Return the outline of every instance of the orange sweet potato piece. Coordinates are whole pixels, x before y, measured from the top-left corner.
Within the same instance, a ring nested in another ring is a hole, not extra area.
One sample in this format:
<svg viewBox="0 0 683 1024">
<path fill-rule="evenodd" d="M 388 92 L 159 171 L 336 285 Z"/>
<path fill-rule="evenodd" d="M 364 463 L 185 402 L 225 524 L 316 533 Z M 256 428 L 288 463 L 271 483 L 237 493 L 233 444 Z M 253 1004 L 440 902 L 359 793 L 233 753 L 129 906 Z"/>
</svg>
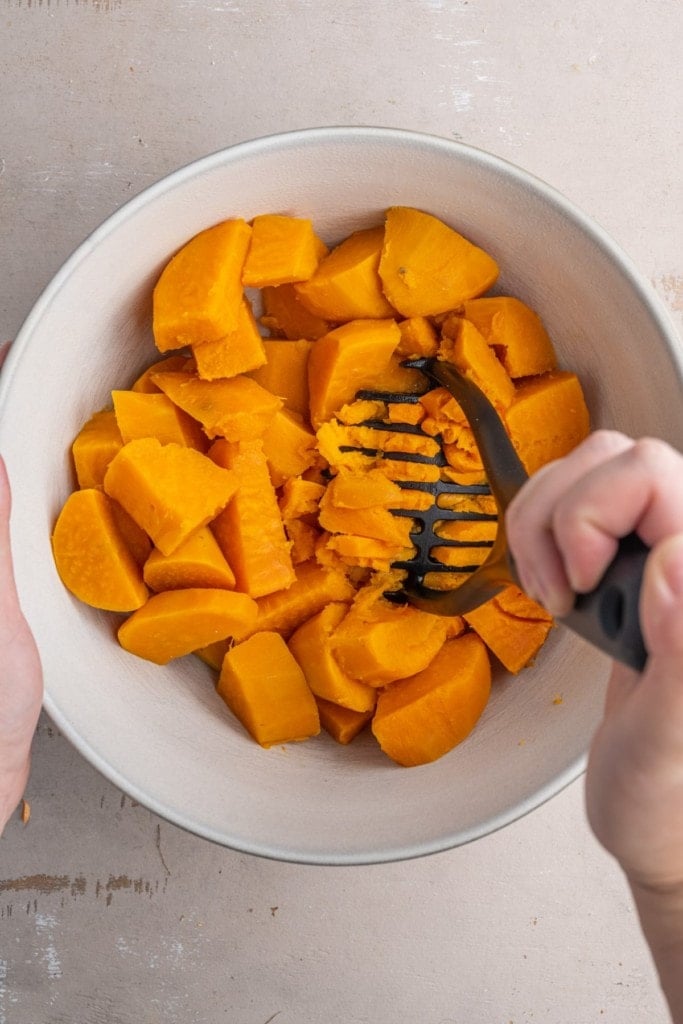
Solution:
<svg viewBox="0 0 683 1024">
<path fill-rule="evenodd" d="M 290 638 L 288 646 L 303 671 L 309 686 L 315 696 L 323 698 L 353 710 L 363 712 L 374 709 L 376 701 L 376 689 L 346 675 L 330 650 L 329 638 L 348 611 L 348 605 L 341 603 L 330 603 L 321 611 L 298 628 Z"/>
<path fill-rule="evenodd" d="M 315 463 L 317 456 L 315 435 L 309 430 L 291 413 L 285 410 L 279 410 L 262 436 L 263 450 L 268 462 L 272 481 L 275 487 L 281 486 L 288 478 L 299 476 Z"/>
<path fill-rule="evenodd" d="M 294 567 L 315 559 L 321 532 L 316 526 L 300 519 L 284 520 L 285 531 L 291 546 L 291 556 Z"/>
<path fill-rule="evenodd" d="M 236 328 L 219 339 L 194 345 L 192 349 L 198 377 L 204 380 L 213 380 L 233 377 L 244 372 L 253 370 L 265 364 L 266 357 L 261 336 L 249 302 L 243 298 L 239 305 Z"/>
<path fill-rule="evenodd" d="M 72 594 L 88 605 L 109 611 L 122 612 L 132 611 L 144 604 L 148 596 L 140 568 L 130 551 L 119 528 L 112 501 L 100 489 L 88 488 L 73 492 L 67 499 L 58 516 L 52 535 L 52 546 L 56 567 L 62 582 Z"/>
<path fill-rule="evenodd" d="M 198 422 L 182 410 L 164 394 L 138 392 L 131 390 L 112 390 L 112 398 L 117 425 L 124 443 L 144 437 L 155 437 L 161 444 L 178 443 L 204 452 L 207 446 L 206 438 Z"/>
<path fill-rule="evenodd" d="M 319 733 L 320 725 L 316 702 L 307 684 L 303 673 L 281 636 L 273 632 L 258 632 L 226 653 L 216 691 L 256 741 L 263 747 L 306 739 Z"/>
<path fill-rule="evenodd" d="M 515 674 L 531 662 L 546 639 L 553 624 L 552 616 L 515 586 L 511 586 L 463 617 L 510 673 Z"/>
<path fill-rule="evenodd" d="M 193 449 L 174 444 L 162 445 L 155 439 L 147 438 L 130 442 L 122 448 L 109 465 L 104 480 L 104 491 L 117 501 L 151 538 L 163 554 L 170 554 L 193 532 L 213 519 L 229 502 L 237 487 L 237 476 L 216 465 L 211 459 Z"/>
<path fill-rule="evenodd" d="M 267 390 L 283 400 L 285 408 L 307 419 L 309 414 L 308 361 L 313 342 L 305 339 L 284 341 L 280 340 L 266 339 L 263 343 L 266 360 L 265 365 L 249 373 L 250 377 Z"/>
<path fill-rule="evenodd" d="M 310 279 L 294 287 L 302 304 L 313 314 L 330 321 L 349 321 L 357 319 L 385 318 L 394 316 L 395 311 L 385 296 L 378 273 L 378 268 L 384 235 L 384 228 L 380 226 L 355 232 L 338 245 L 332 252 L 321 261 L 316 271 Z"/>
<path fill-rule="evenodd" d="M 489 345 L 493 347 L 510 377 L 514 379 L 540 374 L 556 368 L 557 362 L 552 343 L 539 315 L 519 299 L 507 295 L 474 299 L 464 303 L 463 314 L 481 333 Z"/>
<path fill-rule="evenodd" d="M 361 589 L 347 614 L 330 637 L 330 647 L 341 668 L 349 675 L 372 686 L 382 686 L 413 674 L 425 668 L 435 656 L 445 641 L 447 627 L 443 619 L 412 607 L 392 604 L 378 593 L 370 591 L 368 597 Z"/>
<path fill-rule="evenodd" d="M 143 574 L 145 582 L 150 589 L 156 592 L 184 588 L 216 588 L 233 589 L 236 583 L 234 575 L 209 527 L 204 526 L 193 533 L 169 555 L 164 555 L 157 549 L 152 550 L 144 565 Z"/>
<path fill-rule="evenodd" d="M 291 543 L 291 557 L 295 567 L 301 564 L 315 559 L 317 545 L 320 537 L 317 521 L 318 505 L 325 488 L 322 484 L 307 480 L 302 477 L 290 477 L 283 485 L 279 500 L 279 505 L 287 536 Z"/>
<path fill-rule="evenodd" d="M 387 458 L 385 453 L 413 453 L 431 456 L 439 452 L 439 444 L 434 438 L 360 426 L 351 426 L 340 423 L 333 419 L 323 424 L 317 431 L 318 450 L 332 468 L 338 471 L 346 469 L 356 473 L 374 468 L 391 480 L 405 480 L 418 479 L 433 481 L 439 478 L 439 467 L 428 463 L 411 462 L 398 458 Z M 349 449 L 354 449 L 365 449 L 365 453 Z"/>
<path fill-rule="evenodd" d="M 345 565 L 385 572 L 390 570 L 394 562 L 410 558 L 413 553 L 412 545 L 403 545 L 349 533 L 323 533 L 315 554 L 323 564 L 330 555 L 339 557 Z"/>
<path fill-rule="evenodd" d="M 153 548 L 152 542 L 148 536 L 122 507 L 118 502 L 110 498 L 112 512 L 118 528 L 129 550 L 137 564 L 142 569 Z"/>
<path fill-rule="evenodd" d="M 443 328 L 443 338 L 440 351 L 444 358 L 453 363 L 462 374 L 473 381 L 499 410 L 505 410 L 511 403 L 515 394 L 515 387 L 506 370 L 484 338 L 473 324 L 459 317 L 452 317 L 445 322 Z"/>
<path fill-rule="evenodd" d="M 409 678 L 400 680 L 380 693 L 372 723 L 372 731 L 384 752 L 401 766 L 415 766 L 435 761 L 465 739 L 478 721 L 489 699 L 491 684 L 491 669 L 485 645 L 475 634 L 470 633 L 446 642 L 427 668 Z"/>
<path fill-rule="evenodd" d="M 425 415 L 424 410 L 418 402 L 405 402 L 389 402 L 387 405 L 387 420 L 391 423 L 402 423 L 416 425 L 422 423 Z"/>
<path fill-rule="evenodd" d="M 293 283 L 275 287 L 265 287 L 261 292 L 264 312 L 260 319 L 261 324 L 269 331 L 273 338 L 284 338 L 292 340 L 306 339 L 314 340 L 329 332 L 332 325 L 329 321 L 315 315 L 305 308 L 298 296 Z"/>
<path fill-rule="evenodd" d="M 83 488 L 101 487 L 108 465 L 123 445 L 114 410 L 102 410 L 97 412 L 83 425 L 72 445 L 72 452 L 78 485 Z"/>
<path fill-rule="evenodd" d="M 220 673 L 225 655 L 233 644 L 232 639 L 217 641 L 191 652 L 216 672 Z"/>
<path fill-rule="evenodd" d="M 447 565 L 464 567 L 481 564 L 488 556 L 497 532 L 497 522 L 474 520 L 456 520 L 445 521 L 437 525 L 435 531 L 438 537 L 457 542 L 458 547 L 434 547 L 431 551 L 432 556 Z"/>
<path fill-rule="evenodd" d="M 315 342 L 310 354 L 308 364 L 308 377 L 310 400 L 310 418 L 315 430 L 346 403 L 352 400 L 360 388 L 372 386 L 378 376 L 387 365 L 400 339 L 400 331 L 395 321 L 387 319 L 365 320 L 352 321 L 332 331 Z"/>
<path fill-rule="evenodd" d="M 373 710 L 362 712 L 355 711 L 321 698 L 316 698 L 321 726 L 332 736 L 335 741 L 343 745 L 349 744 L 363 729 L 372 718 Z"/>
<path fill-rule="evenodd" d="M 159 394 L 160 390 L 152 379 L 154 374 L 164 372 L 191 372 L 194 368 L 194 361 L 186 355 L 176 354 L 157 361 L 148 367 L 138 377 L 132 385 L 131 390 L 141 393 Z"/>
<path fill-rule="evenodd" d="M 319 502 L 326 489 L 324 485 L 299 477 L 292 477 L 285 482 L 282 488 L 279 503 L 280 510 L 283 520 L 287 520 L 317 516 Z"/>
<path fill-rule="evenodd" d="M 354 590 L 343 572 L 338 569 L 320 566 L 314 560 L 295 566 L 296 580 L 284 590 L 257 598 L 258 618 L 252 632 L 276 632 L 287 638 L 303 623 L 319 612 L 330 602 L 348 602 L 353 598 Z M 231 643 L 223 642 L 196 653 L 214 667 L 219 667 Z"/>
<path fill-rule="evenodd" d="M 308 280 L 313 275 L 323 254 L 328 251 L 314 232 L 312 222 L 307 219 L 275 214 L 257 215 L 252 222 L 252 233 L 250 246 L 241 276 L 244 286 L 258 288 Z"/>
<path fill-rule="evenodd" d="M 201 423 L 209 438 L 223 437 L 231 441 L 238 441 L 260 436 L 267 428 L 283 402 L 248 377 L 242 375 L 227 379 L 210 381 L 201 380 L 192 374 L 172 373 L 155 375 L 153 379 L 164 393 L 178 406 Z"/>
<path fill-rule="evenodd" d="M 118 633 L 119 644 L 128 652 L 160 665 L 230 636 L 238 639 L 250 631 L 256 619 L 257 611 L 255 602 L 245 594 L 222 589 L 200 588 L 187 588 L 155 594 L 120 626 Z"/>
<path fill-rule="evenodd" d="M 494 283 L 498 275 L 498 266 L 491 256 L 435 217 L 425 212 L 407 207 L 392 207 L 386 213 L 384 241 L 379 270 L 384 292 L 392 306 L 406 317 L 435 315 L 455 309 L 466 300 L 482 294 Z"/>
<path fill-rule="evenodd" d="M 204 342 L 215 341 L 236 330 L 242 293 L 241 275 L 251 236 L 251 228 L 243 219 L 233 219 L 218 224 L 201 232 L 184 245 L 164 268 L 153 292 L 153 330 L 156 346 L 162 352 Z"/>
<path fill-rule="evenodd" d="M 384 368 L 378 373 L 371 386 L 376 390 L 404 394 L 420 394 L 424 391 L 425 383 L 424 375 L 418 370 L 402 365 L 403 356 L 395 351 Z"/>
<path fill-rule="evenodd" d="M 425 356 L 432 357 L 436 355 L 438 348 L 438 335 L 432 322 L 425 317 L 418 316 L 408 318 L 399 322 L 401 337 L 397 351 L 403 359 Z"/>
<path fill-rule="evenodd" d="M 275 631 L 287 637 L 299 626 L 323 609 L 328 604 L 334 602 L 349 602 L 354 594 L 353 588 L 344 574 L 337 570 L 323 567 L 312 561 L 296 566 L 294 582 L 285 589 L 259 598 L 257 602 L 259 610 L 257 624 L 258 630 Z"/>
<path fill-rule="evenodd" d="M 528 473 L 532 473 L 548 462 L 566 455 L 586 437 L 590 430 L 590 416 L 579 379 L 575 374 L 564 371 L 554 371 L 523 381 L 518 387 L 513 401 L 505 414 L 508 432 Z"/>
<path fill-rule="evenodd" d="M 248 441 L 231 442 L 219 440 L 212 445 L 208 455 L 217 465 L 232 471 L 239 483 L 233 498 L 213 523 L 213 531 L 224 554 L 235 574 L 238 588 L 256 598 L 290 586 L 295 578 L 290 551 L 261 440 L 256 438 Z"/>
<path fill-rule="evenodd" d="M 402 500 L 401 488 L 376 470 L 371 470 L 366 473 L 352 473 L 343 470 L 331 480 L 320 502 L 319 521 L 321 526 L 332 533 L 345 533 L 374 539 L 403 548 L 410 548 L 412 543 L 410 536 L 413 525 L 411 518 L 394 516 L 390 509 L 396 507 Z"/>
</svg>

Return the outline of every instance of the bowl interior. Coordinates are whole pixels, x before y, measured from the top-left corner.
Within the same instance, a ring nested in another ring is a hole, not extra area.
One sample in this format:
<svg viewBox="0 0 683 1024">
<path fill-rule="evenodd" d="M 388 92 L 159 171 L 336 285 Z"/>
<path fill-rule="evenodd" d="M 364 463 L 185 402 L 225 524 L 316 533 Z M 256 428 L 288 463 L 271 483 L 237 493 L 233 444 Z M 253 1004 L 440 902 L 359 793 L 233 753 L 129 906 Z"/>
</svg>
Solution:
<svg viewBox="0 0 683 1024">
<path fill-rule="evenodd" d="M 342 749 L 328 737 L 264 751 L 252 742 L 215 694 L 211 671 L 191 656 L 163 669 L 124 654 L 113 639 L 118 618 L 84 608 L 67 593 L 55 573 L 49 539 L 54 520 L 72 485 L 69 445 L 85 418 L 108 403 L 110 388 L 127 386 L 156 356 L 150 333 L 150 290 L 169 255 L 198 230 L 224 218 L 279 211 L 309 217 L 328 244 L 378 220 L 389 204 L 413 205 L 437 214 L 498 258 L 502 271 L 498 289 L 522 297 L 543 316 L 563 365 L 580 373 L 595 426 L 614 426 L 633 435 L 654 434 L 681 446 L 680 404 L 683 378 L 673 330 L 649 291 L 614 245 L 555 192 L 509 165 L 476 150 L 427 136 L 381 129 L 320 129 L 245 143 L 174 173 L 120 210 L 86 241 L 52 282 L 28 318 L 10 356 L 0 384 L 0 449 L 6 459 L 14 488 L 13 541 L 21 600 L 36 634 L 44 662 L 47 710 L 80 751 L 118 786 L 155 811 L 191 831 L 237 849 L 300 862 L 349 863 L 384 861 L 445 849 L 487 833 L 531 809 L 579 774 L 601 708 L 608 661 L 562 629 L 556 629 L 535 665 L 515 678 L 498 671 L 492 700 L 470 739 L 433 765 L 405 771 L 390 763 L 368 735 Z"/>
</svg>

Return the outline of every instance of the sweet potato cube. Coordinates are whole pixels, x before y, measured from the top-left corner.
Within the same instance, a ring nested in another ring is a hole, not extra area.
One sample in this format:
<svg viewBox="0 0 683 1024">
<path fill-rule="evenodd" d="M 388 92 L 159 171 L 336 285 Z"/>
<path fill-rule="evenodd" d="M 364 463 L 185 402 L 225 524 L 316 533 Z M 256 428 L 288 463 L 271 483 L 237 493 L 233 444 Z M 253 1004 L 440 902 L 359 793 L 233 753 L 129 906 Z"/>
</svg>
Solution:
<svg viewBox="0 0 683 1024">
<path fill-rule="evenodd" d="M 109 465 L 104 481 L 104 491 L 117 501 L 149 536 L 163 554 L 169 555 L 193 532 L 213 520 L 228 503 L 237 489 L 237 476 L 216 465 L 211 459 L 193 449 L 174 444 L 162 445 L 155 439 L 147 438 L 128 442 Z"/>
<path fill-rule="evenodd" d="M 314 343 L 308 362 L 308 377 L 310 400 L 310 418 L 315 430 L 345 404 L 351 401 L 360 388 L 373 386 L 378 376 L 386 367 L 400 339 L 400 331 L 394 319 L 366 320 L 353 320 L 332 331 Z"/>
<path fill-rule="evenodd" d="M 101 487 L 108 465 L 123 445 L 122 439 L 113 410 L 103 410 L 93 414 L 80 430 L 72 445 L 72 452 L 78 485 L 82 488 L 90 488 Z"/>
<path fill-rule="evenodd" d="M 88 488 L 73 492 L 67 499 L 57 518 L 52 535 L 52 548 L 57 570 L 62 581 L 69 591 L 80 600 L 93 607 L 114 612 L 130 612 L 144 604 L 148 596 L 140 568 L 130 551 L 120 530 L 111 498 L 98 489 Z"/>
<path fill-rule="evenodd" d="M 129 390 L 113 390 L 112 397 L 117 424 L 124 443 L 137 439 L 154 436 L 161 444 L 176 443 L 203 451 L 207 448 L 206 438 L 201 429 L 200 424 L 181 409 L 163 393 L 146 393 Z"/>
<path fill-rule="evenodd" d="M 155 375 L 153 380 L 174 403 L 201 423 L 209 438 L 223 437 L 231 441 L 238 441 L 260 436 L 266 429 L 282 404 L 281 400 L 267 391 L 250 378 L 242 375 L 231 378 L 211 381 L 199 379 L 192 374 L 171 373 Z"/>
<path fill-rule="evenodd" d="M 265 339 L 263 343 L 266 360 L 264 365 L 250 373 L 250 377 L 267 390 L 282 399 L 285 408 L 307 420 L 309 414 L 308 361 L 313 342 L 305 339 L 284 341 L 275 339 Z"/>
<path fill-rule="evenodd" d="M 242 290 L 241 275 L 251 236 L 251 228 L 242 218 L 222 222 L 201 232 L 184 245 L 164 268 L 153 292 L 153 332 L 156 346 L 161 352 L 217 340 L 237 329 Z"/>
<path fill-rule="evenodd" d="M 326 489 L 324 485 L 299 477 L 292 477 L 285 482 L 282 488 L 279 504 L 282 518 L 286 520 L 301 518 L 305 516 L 312 517 L 317 516 L 319 502 Z"/>
<path fill-rule="evenodd" d="M 261 288 L 308 280 L 313 275 L 326 248 L 314 233 L 312 222 L 307 219 L 275 214 L 263 214 L 255 217 L 252 222 L 252 233 L 249 251 L 243 268 L 242 281 L 245 287 Z"/>
<path fill-rule="evenodd" d="M 217 687 L 217 691 L 238 719 L 257 742 L 266 748 L 276 744 L 303 740 L 319 734 L 320 726 L 317 706 L 301 669 L 281 636 L 273 632 L 258 632 L 226 653 Z"/>
<path fill-rule="evenodd" d="M 421 672 L 395 683 L 380 693 L 372 723 L 372 731 L 384 752 L 401 766 L 415 766 L 435 761 L 465 739 L 475 726 L 488 702 L 491 684 L 491 669 L 485 645 L 475 634 L 470 633 L 446 642 L 430 664 Z"/>
<path fill-rule="evenodd" d="M 353 588 L 345 575 L 338 570 L 320 566 L 314 561 L 301 564 L 295 568 L 295 581 L 287 588 L 260 598 L 257 602 L 259 610 L 257 629 L 264 631 L 276 631 L 287 637 L 300 625 L 322 610 L 330 602 L 350 602 L 354 594 Z"/>
<path fill-rule="evenodd" d="M 299 476 L 314 464 L 317 457 L 316 436 L 308 429 L 291 413 L 285 410 L 278 410 L 262 438 L 263 450 L 268 462 L 272 481 L 275 487 L 281 486 L 288 478 Z"/>
<path fill-rule="evenodd" d="M 128 652 L 160 665 L 227 637 L 239 639 L 251 630 L 256 619 L 257 611 L 255 602 L 245 594 L 221 589 L 189 588 L 155 594 L 123 623 L 118 632 L 119 643 Z"/>
<path fill-rule="evenodd" d="M 438 348 L 438 338 L 436 330 L 431 321 L 425 317 L 419 316 L 407 318 L 399 322 L 401 337 L 397 352 L 403 358 L 412 358 L 425 356 L 432 357 L 436 355 Z"/>
<path fill-rule="evenodd" d="M 477 328 L 467 320 L 457 317 L 451 317 L 444 323 L 441 351 L 448 361 L 452 362 L 463 375 L 472 380 L 498 409 L 505 410 L 513 400 L 515 393 L 515 387 L 506 370 Z"/>
<path fill-rule="evenodd" d="M 407 207 L 394 207 L 387 210 L 383 246 L 379 270 L 384 292 L 392 306 L 405 317 L 437 315 L 457 308 L 466 300 L 482 294 L 490 288 L 498 276 L 498 266 L 491 256 L 435 217 L 425 212 Z"/>
<path fill-rule="evenodd" d="M 509 672 L 515 674 L 531 662 L 545 641 L 553 625 L 553 618 L 549 613 L 515 586 L 510 586 L 484 604 L 464 616 L 466 621 Z"/>
<path fill-rule="evenodd" d="M 517 388 L 513 402 L 506 411 L 505 416 L 508 431 L 527 472 L 531 474 L 548 462 L 566 455 L 586 437 L 590 430 L 590 416 L 579 379 L 575 374 L 564 371 L 553 371 L 549 373 L 522 382 Z"/>
<path fill-rule="evenodd" d="M 408 605 L 395 605 L 383 598 L 380 593 L 371 594 L 371 600 L 366 603 L 365 596 L 361 590 L 348 613 L 333 632 L 329 641 L 333 653 L 343 670 L 354 678 L 373 686 L 383 686 L 421 671 L 431 662 L 445 641 L 447 627 L 443 619 Z"/>
<path fill-rule="evenodd" d="M 194 363 L 191 357 L 180 354 L 176 354 L 157 361 L 148 367 L 138 377 L 132 385 L 131 390 L 139 393 L 157 394 L 161 391 L 152 379 L 154 374 L 165 372 L 191 372 L 194 368 Z"/>
<path fill-rule="evenodd" d="M 232 443 L 220 439 L 210 448 L 209 455 L 216 465 L 232 471 L 239 483 L 231 502 L 213 523 L 213 530 L 217 540 L 236 577 L 238 588 L 256 598 L 290 586 L 295 578 L 290 551 L 261 440 L 257 439 Z"/>
<path fill-rule="evenodd" d="M 194 345 L 192 350 L 196 365 L 198 377 L 204 380 L 213 380 L 233 377 L 239 374 L 256 369 L 265 363 L 266 357 L 261 336 L 249 302 L 243 298 L 240 302 L 236 329 L 219 339 Z"/>
<path fill-rule="evenodd" d="M 329 638 L 349 609 L 344 603 L 330 603 L 321 611 L 298 628 L 290 638 L 288 646 L 303 671 L 309 686 L 315 696 L 323 698 L 353 710 L 364 712 L 374 709 L 377 694 L 375 689 L 347 675 L 333 656 L 329 643 Z"/>
<path fill-rule="evenodd" d="M 509 375 L 513 379 L 541 374 L 556 368 L 557 362 L 552 343 L 539 315 L 519 299 L 507 295 L 474 299 L 464 303 L 463 314 L 481 333 L 489 345 L 493 347 Z"/>
<path fill-rule="evenodd" d="M 328 333 L 332 325 L 329 321 L 314 315 L 303 304 L 299 298 L 293 284 L 286 284 L 275 287 L 266 287 L 262 289 L 263 314 L 260 319 L 261 324 L 270 332 L 273 338 L 284 338 L 292 340 L 306 339 L 314 340 Z"/>
<path fill-rule="evenodd" d="M 349 744 L 363 729 L 373 716 L 373 709 L 361 713 L 320 698 L 316 698 L 321 726 L 330 734 L 335 741 L 343 745 Z"/>
<path fill-rule="evenodd" d="M 234 589 L 236 580 L 234 575 L 209 527 L 204 526 L 193 533 L 169 555 L 165 555 L 156 548 L 151 552 L 144 566 L 143 575 L 147 586 L 155 592 L 185 588 L 215 588 Z"/>
<path fill-rule="evenodd" d="M 303 283 L 295 286 L 295 290 L 302 303 L 313 314 L 331 321 L 392 317 L 395 311 L 385 296 L 378 273 L 379 262 L 384 236 L 384 227 L 378 226 L 353 233 L 343 241 L 324 258 L 311 278 Z"/>
</svg>

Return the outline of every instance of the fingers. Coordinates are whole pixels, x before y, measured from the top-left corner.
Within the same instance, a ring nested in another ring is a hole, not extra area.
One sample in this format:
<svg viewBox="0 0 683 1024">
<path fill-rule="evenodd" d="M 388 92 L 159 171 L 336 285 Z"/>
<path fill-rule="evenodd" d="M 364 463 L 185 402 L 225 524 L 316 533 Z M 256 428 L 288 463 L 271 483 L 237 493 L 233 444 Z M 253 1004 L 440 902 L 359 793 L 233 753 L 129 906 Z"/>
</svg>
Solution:
<svg viewBox="0 0 683 1024">
<path fill-rule="evenodd" d="M 40 710 L 42 694 L 42 674 L 39 654 L 30 629 L 21 611 L 14 580 L 9 536 L 10 492 L 5 465 L 0 457 L 0 833 L 5 822 L 20 799 L 27 779 L 31 741 Z"/>
<path fill-rule="evenodd" d="M 597 432 L 566 458 L 550 465 L 532 478 L 511 507 L 508 522 L 509 539 L 523 585 L 551 611 L 560 615 L 570 610 L 573 592 L 587 592 L 596 585 L 616 551 L 617 539 L 635 530 L 650 548 L 670 535 L 683 531 L 683 456 L 662 441 L 645 438 L 636 442 L 614 432 Z"/>
<path fill-rule="evenodd" d="M 556 538 L 569 566 L 569 578 L 575 590 L 584 592 L 595 585 L 616 547 L 615 539 L 636 530 L 646 544 L 651 547 L 671 534 L 683 530 L 683 457 L 664 442 L 643 438 L 614 458 L 593 469 L 567 493 L 555 511 L 553 526 Z"/>
<path fill-rule="evenodd" d="M 506 526 L 508 539 L 522 585 L 527 593 L 556 615 L 566 614 L 572 606 L 574 597 L 563 552 L 554 535 L 555 514 L 559 503 L 587 473 L 630 448 L 634 442 L 622 434 L 611 431 L 597 431 L 565 458 L 549 464 L 533 475 L 511 504 L 506 517 Z"/>
</svg>

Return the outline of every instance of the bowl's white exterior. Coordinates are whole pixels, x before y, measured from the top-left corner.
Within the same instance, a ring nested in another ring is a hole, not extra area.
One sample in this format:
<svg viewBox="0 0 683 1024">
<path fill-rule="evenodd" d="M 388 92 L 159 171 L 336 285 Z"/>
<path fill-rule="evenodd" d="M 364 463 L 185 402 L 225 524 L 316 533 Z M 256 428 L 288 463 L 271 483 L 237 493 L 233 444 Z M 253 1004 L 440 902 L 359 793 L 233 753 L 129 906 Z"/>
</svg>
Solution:
<svg viewBox="0 0 683 1024">
<path fill-rule="evenodd" d="M 609 664 L 583 643 L 557 628 L 535 666 L 515 678 L 498 674 L 489 708 L 470 739 L 434 765 L 408 770 L 395 767 L 366 735 L 344 749 L 324 735 L 311 742 L 263 751 L 249 739 L 214 692 L 210 670 L 192 657 L 162 669 L 120 651 L 113 637 L 117 618 L 85 608 L 66 593 L 54 570 L 49 539 L 54 518 L 72 486 L 69 449 L 74 434 L 92 411 L 106 405 L 111 387 L 124 387 L 156 356 L 150 333 L 150 290 L 169 255 L 198 230 L 224 218 L 276 211 L 310 217 L 328 243 L 378 220 L 389 204 L 413 205 L 435 213 L 491 252 L 502 266 L 500 289 L 521 297 L 543 315 L 564 366 L 579 371 L 596 426 L 613 426 L 634 435 L 653 434 L 683 447 L 683 370 L 674 331 L 650 290 L 620 251 L 597 226 L 542 182 L 488 154 L 442 139 L 389 129 L 329 128 L 292 133 L 244 143 L 196 162 L 161 181 L 115 213 L 71 257 L 36 304 L 14 345 L 0 382 L 0 449 L 7 462 L 14 492 L 12 532 L 21 601 L 36 634 L 44 662 L 47 711 L 85 757 L 129 795 L 186 829 L 236 849 L 291 861 L 338 864 L 387 861 L 442 850 L 480 837 L 531 810 L 580 774 L 600 708 Z"/>
</svg>

